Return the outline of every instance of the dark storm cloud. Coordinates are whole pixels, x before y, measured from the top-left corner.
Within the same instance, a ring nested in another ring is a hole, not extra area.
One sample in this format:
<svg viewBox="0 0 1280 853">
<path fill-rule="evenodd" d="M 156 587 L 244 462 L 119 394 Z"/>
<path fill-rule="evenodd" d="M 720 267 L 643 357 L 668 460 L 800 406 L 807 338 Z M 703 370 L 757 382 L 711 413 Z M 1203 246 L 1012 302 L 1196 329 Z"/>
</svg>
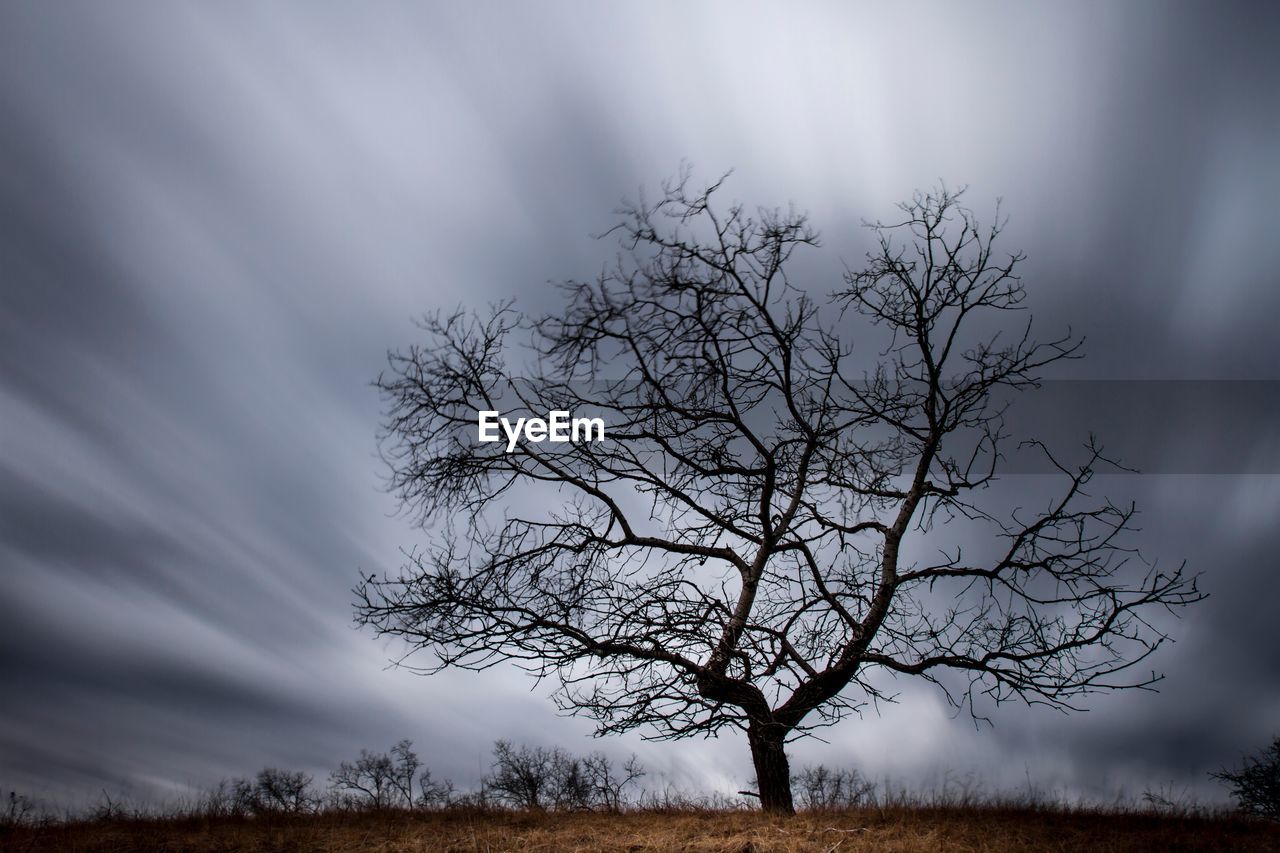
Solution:
<svg viewBox="0 0 1280 853">
<path fill-rule="evenodd" d="M 277 763 L 321 771 L 358 750 L 414 736 L 435 769 L 469 782 L 490 739 L 502 735 L 580 747 L 584 723 L 554 719 L 542 694 L 513 672 L 424 680 L 380 668 L 394 652 L 349 629 L 354 572 L 394 567 L 413 534 L 379 487 L 373 444 L 378 402 L 369 386 L 386 349 L 412 340 L 411 315 L 516 295 L 529 311 L 554 305 L 544 280 L 593 274 L 613 250 L 585 236 L 603 230 L 619 197 L 670 174 L 685 156 L 708 175 L 735 166 L 734 197 L 810 209 L 827 247 L 802 262 L 814 292 L 828 292 L 867 243 L 859 219 L 892 216 L 892 202 L 939 179 L 972 184 L 968 200 L 980 213 L 1000 194 L 1010 215 L 1009 246 L 1025 249 L 1033 307 L 1047 334 L 1069 324 L 1090 337 L 1078 378 L 1277 379 L 1280 247 L 1273 238 L 1280 135 L 1274 12 L 1255 6 L 1141 6 L 801 7 L 494 7 L 7 4 L 0 13 L 0 671 L 0 782 L 55 796 L 91 793 L 106 785 L 164 792 Z M 905 685 L 902 704 L 802 748 L 802 755 L 920 779 L 951 764 L 1015 785 L 1028 767 L 1090 792 L 1166 775 L 1189 781 L 1272 733 L 1280 680 L 1265 604 L 1276 596 L 1276 507 L 1274 435 L 1260 427 L 1221 465 L 1210 450 L 1173 443 L 1153 470 L 1255 472 L 1246 476 L 1116 478 L 1143 503 L 1146 550 L 1202 568 L 1212 599 L 1173 628 L 1181 641 L 1163 652 L 1164 694 L 1102 698 L 1080 719 L 1002 708 L 991 731 L 950 719 L 933 692 Z M 646 762 L 691 783 L 728 785 L 748 772 L 740 743 L 645 749 Z M 1242 407 L 1254 422 L 1273 410 Z"/>
</svg>

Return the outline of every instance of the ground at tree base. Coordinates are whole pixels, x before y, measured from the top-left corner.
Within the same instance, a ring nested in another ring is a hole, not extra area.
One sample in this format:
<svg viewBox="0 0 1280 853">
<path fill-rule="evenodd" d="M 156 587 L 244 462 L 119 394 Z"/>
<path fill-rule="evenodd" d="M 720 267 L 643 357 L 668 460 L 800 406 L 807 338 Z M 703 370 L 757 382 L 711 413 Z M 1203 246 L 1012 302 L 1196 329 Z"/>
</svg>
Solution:
<svg viewBox="0 0 1280 853">
<path fill-rule="evenodd" d="M 1236 817 L 1183 817 L 1148 814 L 997 808 L 866 808 L 778 817 L 743 811 L 645 811 L 620 814 L 578 813 L 465 812 L 332 814 L 255 819 L 201 818 L 100 821 L 0 831 L 0 851 L 156 851 L 316 851 L 320 853 L 451 851 L 710 851 L 721 853 L 748 851 L 991 851 L 1022 850 L 1175 851 L 1280 850 L 1280 823 Z"/>
</svg>

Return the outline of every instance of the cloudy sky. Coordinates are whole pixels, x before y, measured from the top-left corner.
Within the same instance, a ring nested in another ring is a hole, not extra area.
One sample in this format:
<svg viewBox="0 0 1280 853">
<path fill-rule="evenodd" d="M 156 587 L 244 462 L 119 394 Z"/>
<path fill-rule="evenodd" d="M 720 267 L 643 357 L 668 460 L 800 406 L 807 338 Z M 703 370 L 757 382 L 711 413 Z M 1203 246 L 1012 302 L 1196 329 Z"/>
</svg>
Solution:
<svg viewBox="0 0 1280 853">
<path fill-rule="evenodd" d="M 554 304 L 547 280 L 592 275 L 613 249 L 588 237 L 608 226 L 618 201 L 690 164 L 707 177 L 735 168 L 730 194 L 750 204 L 798 205 L 825 236 L 802 285 L 825 294 L 867 245 L 860 220 L 891 215 L 893 202 L 934 183 L 967 184 L 976 209 L 1003 197 L 1038 321 L 1086 333 L 1088 355 L 1066 378 L 1279 380 L 1280 252 L 1275 211 L 1280 192 L 1280 17 L 1260 4 L 615 4 L 4 3 L 0 16 L 0 785 L 68 802 L 107 790 L 161 797 L 275 764 L 324 774 L 341 759 L 410 736 L 435 772 L 473 785 L 495 737 L 621 754 L 634 750 L 677 784 L 736 790 L 751 774 L 743 741 L 648 744 L 632 737 L 592 743 L 589 722 L 556 717 L 543 687 L 510 670 L 420 678 L 385 666 L 396 650 L 353 628 L 350 591 L 359 571 L 394 569 L 416 534 L 381 487 L 374 445 L 381 403 L 370 385 L 390 348 L 415 341 L 414 314 L 514 296 L 530 311 Z M 794 761 L 846 764 L 915 784 L 973 772 L 993 787 L 1037 786 L 1098 796 L 1171 784 L 1220 797 L 1205 773 L 1280 734 L 1280 646 L 1274 621 L 1280 584 L 1280 464 L 1272 409 L 1245 408 L 1246 438 L 1230 464 L 1188 465 L 1182 455 L 1108 486 L 1141 502 L 1144 550 L 1202 571 L 1211 598 L 1180 621 L 1156 665 L 1168 675 L 1160 694 L 1098 696 L 1081 715 L 1002 707 L 991 729 L 953 718 L 935 692 L 903 681 L 900 703 L 796 748 Z M 1167 416 L 1159 426 L 1176 438 L 1184 424 Z"/>
</svg>

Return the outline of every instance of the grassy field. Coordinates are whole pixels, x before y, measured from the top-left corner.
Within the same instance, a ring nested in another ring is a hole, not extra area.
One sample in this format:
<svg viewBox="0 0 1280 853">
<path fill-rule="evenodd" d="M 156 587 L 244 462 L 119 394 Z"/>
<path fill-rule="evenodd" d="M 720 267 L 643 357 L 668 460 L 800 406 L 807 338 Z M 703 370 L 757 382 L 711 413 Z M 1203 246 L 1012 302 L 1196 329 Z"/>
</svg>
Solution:
<svg viewBox="0 0 1280 853">
<path fill-rule="evenodd" d="M 867 808 L 775 818 L 748 811 L 645 811 L 620 814 L 487 812 L 329 814 L 256 819 L 200 818 L 109 820 L 11 828 L 0 832 L 0 851 L 21 851 L 333 851 L 515 851 L 938 851 L 1075 850 L 1102 851 L 1180 851 L 1280 850 L 1280 824 L 1230 817 L 1192 817 L 993 807 L 989 808 Z"/>
</svg>

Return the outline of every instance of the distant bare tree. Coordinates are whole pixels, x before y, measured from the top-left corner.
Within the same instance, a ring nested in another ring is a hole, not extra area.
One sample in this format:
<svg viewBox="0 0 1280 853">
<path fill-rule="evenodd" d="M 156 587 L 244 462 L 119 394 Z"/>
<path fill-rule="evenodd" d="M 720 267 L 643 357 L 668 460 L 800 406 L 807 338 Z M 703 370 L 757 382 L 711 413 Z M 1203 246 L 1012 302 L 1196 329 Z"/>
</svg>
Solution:
<svg viewBox="0 0 1280 853">
<path fill-rule="evenodd" d="M 286 771 L 274 768 L 266 768 L 258 773 L 252 788 L 252 800 L 255 812 L 270 811 L 290 813 L 304 812 L 312 808 L 315 802 L 311 790 L 312 776 L 300 771 Z"/>
<path fill-rule="evenodd" d="M 594 807 L 616 812 L 621 810 L 626 800 L 628 790 L 634 786 L 646 775 L 646 770 L 633 753 L 620 768 L 616 769 L 610 759 L 602 753 L 595 752 L 582 759 L 583 772 L 591 789 L 591 802 Z"/>
<path fill-rule="evenodd" d="M 330 780 L 333 788 L 353 798 L 353 802 L 364 804 L 377 810 L 391 805 L 396 795 L 395 786 L 392 781 L 393 767 L 390 756 L 384 753 L 370 753 L 363 749 L 359 758 L 354 763 L 343 762 L 331 773 Z"/>
<path fill-rule="evenodd" d="M 422 762 L 412 748 L 412 742 L 407 739 L 403 739 L 393 746 L 391 750 L 391 757 L 393 761 L 393 772 L 391 778 L 392 784 L 396 792 L 399 803 L 406 807 L 411 807 L 415 804 L 414 781 Z"/>
<path fill-rule="evenodd" d="M 451 780 L 434 780 L 430 769 L 424 769 L 419 777 L 419 790 L 416 803 L 420 808 L 431 809 L 445 807 L 452 804 L 455 793 L 455 787 Z"/>
<path fill-rule="evenodd" d="M 543 810 L 551 804 L 555 783 L 555 774 L 558 755 L 556 751 L 540 747 L 514 746 L 507 740 L 498 740 L 494 745 L 493 752 L 494 760 L 491 772 L 484 780 L 484 786 L 500 800 L 514 807 L 535 810 Z"/>
<path fill-rule="evenodd" d="M 830 769 L 823 765 L 804 767 L 793 782 L 797 788 L 798 798 L 802 807 L 810 809 L 827 809 L 846 808 L 861 805 L 875 795 L 876 783 L 864 780 L 857 770 Z"/>
<path fill-rule="evenodd" d="M 400 740 L 389 753 L 372 753 L 364 749 L 355 763 L 343 762 L 330 775 L 331 786 L 336 790 L 354 799 L 356 803 L 376 809 L 398 806 L 408 808 L 415 804 L 414 779 L 421 764 L 409 740 Z"/>
<path fill-rule="evenodd" d="M 551 802 L 556 809 L 574 811 L 589 810 L 593 808 L 595 790 L 585 770 L 583 760 L 571 755 L 557 748 L 553 753 L 551 784 Z"/>
<path fill-rule="evenodd" d="M 500 740 L 494 743 L 492 770 L 484 779 L 485 789 L 507 805 L 532 810 L 558 809 L 563 810 L 601 809 L 616 812 L 621 809 L 628 789 L 646 774 L 643 767 L 633 754 L 619 771 L 603 753 L 593 753 L 583 758 L 576 757 L 562 749 L 511 745 L 510 741 Z"/>
<path fill-rule="evenodd" d="M 357 587 L 359 620 L 430 654 L 422 669 L 483 668 L 505 659 L 558 679 L 560 706 L 598 719 L 600 734 L 645 727 L 653 738 L 707 735 L 728 726 L 746 731 L 764 810 L 793 812 L 786 742 L 883 696 L 877 674 L 922 675 L 973 712 L 976 694 L 1070 708 L 1075 697 L 1101 690 L 1151 686 L 1159 676 L 1134 671 L 1166 638 L 1148 614 L 1199 600 L 1193 578 L 1138 561 L 1125 537 L 1135 509 L 1089 496 L 1091 479 L 1114 465 L 1093 442 L 1075 465 L 1034 444 L 1061 472 L 1062 492 L 1038 510 L 987 506 L 981 497 L 1008 445 L 998 394 L 1035 388 L 1041 369 L 1080 353 L 1071 334 L 1040 344 L 1016 317 L 1026 295 L 1016 269 L 1023 256 L 996 254 L 1001 220 L 983 226 L 948 189 L 914 196 L 893 222 L 873 224 L 879 245 L 822 306 L 790 282 L 794 253 L 820 243 L 803 215 L 714 204 L 723 181 L 696 191 L 685 173 L 654 203 L 629 203 L 616 229 L 625 249 L 616 267 L 594 281 L 565 283 L 563 308 L 528 319 L 502 304 L 485 316 L 429 316 L 425 344 L 394 353 L 377 383 L 387 404 L 382 446 L 393 488 L 430 538 L 397 576 L 368 577 Z M 477 411 L 543 418 L 556 409 L 599 416 L 608 423 L 605 442 L 477 442 Z M 971 535 L 984 529 L 986 549 L 957 546 L 951 521 Z M 522 361 L 513 331 L 532 341 Z M 958 694 L 947 670 L 969 683 Z"/>
</svg>

